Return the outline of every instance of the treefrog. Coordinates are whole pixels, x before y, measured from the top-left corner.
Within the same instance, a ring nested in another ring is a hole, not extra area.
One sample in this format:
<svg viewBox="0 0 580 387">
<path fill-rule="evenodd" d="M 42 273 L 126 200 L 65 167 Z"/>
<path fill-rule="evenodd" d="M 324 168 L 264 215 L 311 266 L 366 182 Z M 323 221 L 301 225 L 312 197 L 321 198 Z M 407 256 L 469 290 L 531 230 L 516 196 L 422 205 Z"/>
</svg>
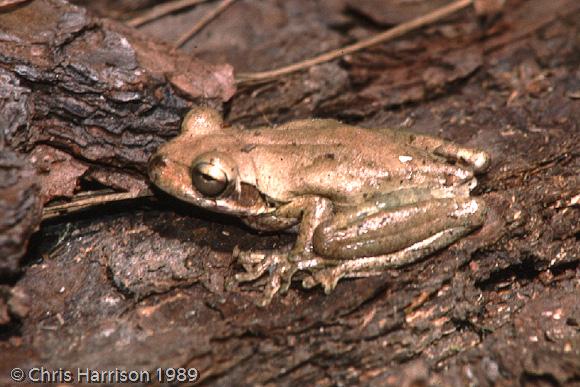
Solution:
<svg viewBox="0 0 580 387">
<path fill-rule="evenodd" d="M 278 126 L 247 129 L 224 127 L 220 114 L 211 108 L 196 107 L 185 116 L 180 135 L 160 147 L 150 160 L 148 169 L 151 181 L 167 193 L 199 207 L 237 217 L 254 229 L 271 231 L 290 230 L 298 233 L 294 247 L 288 251 L 234 252 L 245 271 L 236 275 L 237 282 L 254 281 L 268 271 L 269 277 L 261 304 L 268 304 L 276 292 L 286 292 L 294 275 L 299 273 L 304 287 L 309 288 L 320 284 L 328 294 L 342 277 L 364 277 L 378 274 L 383 270 L 410 264 L 452 243 L 483 224 L 486 210 L 484 200 L 469 195 L 477 183 L 474 175 L 485 171 L 491 161 L 489 155 L 481 150 L 465 147 L 433 137 L 385 128 L 370 129 L 348 125 L 332 119 L 303 119 Z"/>
</svg>

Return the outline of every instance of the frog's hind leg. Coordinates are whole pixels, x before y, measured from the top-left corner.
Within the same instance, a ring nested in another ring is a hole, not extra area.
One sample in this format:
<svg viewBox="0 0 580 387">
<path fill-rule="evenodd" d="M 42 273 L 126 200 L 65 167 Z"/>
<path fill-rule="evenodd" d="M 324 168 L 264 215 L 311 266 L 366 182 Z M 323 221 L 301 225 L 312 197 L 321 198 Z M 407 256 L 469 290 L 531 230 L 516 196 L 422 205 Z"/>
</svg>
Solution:
<svg viewBox="0 0 580 387">
<path fill-rule="evenodd" d="M 488 153 L 477 149 L 463 146 L 447 141 L 430 136 L 411 133 L 403 131 L 397 131 L 392 134 L 397 137 L 399 141 L 402 140 L 412 146 L 424 149 L 429 152 L 448 159 L 461 161 L 470 165 L 475 173 L 480 173 L 485 171 L 489 166 L 491 159 Z"/>
<path fill-rule="evenodd" d="M 437 147 L 433 151 L 434 154 L 444 157 L 448 159 L 460 160 L 472 166 L 474 173 L 481 173 L 487 170 L 491 161 L 489 154 L 483 151 L 477 149 L 459 146 L 459 145 L 448 142 L 442 141 L 442 144 Z"/>
<path fill-rule="evenodd" d="M 376 207 L 373 213 L 370 208 L 364 207 L 338 214 L 331 220 L 320 225 L 314 233 L 314 249 L 317 254 L 339 260 L 336 264 L 323 266 L 308 271 L 313 274 L 304 281 L 304 286 L 310 287 L 320 283 L 328 293 L 333 289 L 340 278 L 366 276 L 371 273 L 390 268 L 395 268 L 413 263 L 426 256 L 449 245 L 482 224 L 485 216 L 485 204 L 480 198 L 456 198 L 454 199 L 434 199 L 394 208 L 384 208 Z"/>
<path fill-rule="evenodd" d="M 467 227 L 463 226 L 448 229 L 441 231 L 426 239 L 395 253 L 372 257 L 366 257 L 342 261 L 337 265 L 332 267 L 328 267 L 315 272 L 303 280 L 303 287 L 310 288 L 318 284 L 323 286 L 325 293 L 329 294 L 334 289 L 341 278 L 354 278 L 367 277 L 375 275 L 379 275 L 386 269 L 392 269 L 407 265 L 416 262 L 421 258 L 429 255 L 447 246 L 471 231 L 473 227 Z"/>
<path fill-rule="evenodd" d="M 483 224 L 485 216 L 485 203 L 479 198 L 458 198 L 431 199 L 395 207 L 390 206 L 392 201 L 389 197 L 383 202 L 377 202 L 347 210 L 336 214 L 330 219 L 320 224 L 314 231 L 312 241 L 314 252 L 319 255 L 333 259 L 352 260 L 363 257 L 378 256 L 402 251 L 423 241 L 430 241 L 432 237 L 446 230 L 464 227 L 471 230 Z"/>
</svg>

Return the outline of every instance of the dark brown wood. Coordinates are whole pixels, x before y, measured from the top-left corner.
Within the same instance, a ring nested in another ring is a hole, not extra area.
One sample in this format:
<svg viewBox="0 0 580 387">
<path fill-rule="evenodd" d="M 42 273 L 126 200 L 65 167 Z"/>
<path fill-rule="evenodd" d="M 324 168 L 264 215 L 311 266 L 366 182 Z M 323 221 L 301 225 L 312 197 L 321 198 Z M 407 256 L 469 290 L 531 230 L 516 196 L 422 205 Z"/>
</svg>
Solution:
<svg viewBox="0 0 580 387">
<path fill-rule="evenodd" d="M 42 191 L 32 191 L 22 181 L 23 199 L 46 203 L 53 199 L 72 196 L 79 188 L 81 180 L 98 182 L 102 186 L 122 190 L 137 191 L 146 189 L 145 166 L 148 156 L 164 139 L 176 133 L 181 116 L 194 101 L 219 105 L 220 101 L 229 99 L 234 92 L 232 69 L 229 65 L 215 66 L 209 65 L 178 52 L 172 52 L 168 46 L 138 37 L 134 31 L 114 22 L 94 19 L 83 9 L 58 0 L 26 2 L 0 13 L 0 95 L 1 147 L 11 149 L 28 156 L 15 156 L 8 152 L 4 161 L 22 158 L 35 165 Z M 8 210 L 2 213 L 8 223 L 18 223 L 24 214 Z M 22 229 L 21 239 L 25 241 L 39 222 L 39 217 L 33 217 L 35 224 Z M 12 243 L 11 237 L 0 240 L 0 249 Z M 3 187 L 2 198 L 10 198 L 7 190 L 15 187 Z M 15 265 L 7 253 L 1 256 L 11 262 L 9 266 Z M 5 172 L 15 179 L 14 168 Z M 23 254 L 25 245 L 21 243 L 17 249 Z M 23 170 L 21 176 L 35 175 Z M 41 198 L 33 198 L 41 192 Z"/>
<path fill-rule="evenodd" d="M 40 185 L 34 169 L 31 164 L 11 150 L 0 150 L 0 214 L 3 214 L 0 218 L 0 277 L 11 277 L 19 271 L 19 260 L 24 254 L 31 234 L 37 230 L 40 221 L 42 205 L 39 193 Z"/>
</svg>

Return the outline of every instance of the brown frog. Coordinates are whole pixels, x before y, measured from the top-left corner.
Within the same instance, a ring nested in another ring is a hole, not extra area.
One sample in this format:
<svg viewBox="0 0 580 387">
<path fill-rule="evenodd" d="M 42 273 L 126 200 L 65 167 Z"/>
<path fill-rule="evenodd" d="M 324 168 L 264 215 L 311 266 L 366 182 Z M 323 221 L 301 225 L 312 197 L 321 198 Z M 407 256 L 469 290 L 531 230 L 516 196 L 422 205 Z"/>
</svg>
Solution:
<svg viewBox="0 0 580 387">
<path fill-rule="evenodd" d="M 294 273 L 300 272 L 305 288 L 321 284 L 327 293 L 333 290 L 340 278 L 373 276 L 385 269 L 410 264 L 452 243 L 484 223 L 485 205 L 482 199 L 470 196 L 470 192 L 477 184 L 474 173 L 484 172 L 491 159 L 484 151 L 461 146 L 432 137 L 384 128 L 370 129 L 347 125 L 331 119 L 310 119 L 294 121 L 275 127 L 261 127 L 245 130 L 234 127 L 223 127 L 221 116 L 211 108 L 193 108 L 184 119 L 181 134 L 158 149 L 150 160 L 149 176 L 156 185 L 173 196 L 205 209 L 236 216 L 253 228 L 261 230 L 294 230 L 299 234 L 291 251 L 236 252 L 238 260 L 247 272 L 236 275 L 237 281 L 252 281 L 268 272 L 270 276 L 261 305 L 268 304 L 277 291 L 287 291 Z"/>
</svg>

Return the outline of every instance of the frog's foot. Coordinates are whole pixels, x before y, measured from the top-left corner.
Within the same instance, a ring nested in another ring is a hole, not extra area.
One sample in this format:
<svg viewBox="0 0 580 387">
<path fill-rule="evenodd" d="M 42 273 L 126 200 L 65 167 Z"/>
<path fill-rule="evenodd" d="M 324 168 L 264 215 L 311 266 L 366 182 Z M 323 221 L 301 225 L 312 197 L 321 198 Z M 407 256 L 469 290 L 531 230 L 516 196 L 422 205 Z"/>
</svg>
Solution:
<svg viewBox="0 0 580 387">
<path fill-rule="evenodd" d="M 275 254 L 271 254 L 263 252 L 242 252 L 236 247 L 233 252 L 233 255 L 242 266 L 246 272 L 242 273 L 236 274 L 235 278 L 237 282 L 247 282 L 255 280 L 262 276 L 269 267 L 273 264 L 276 259 Z"/>
<path fill-rule="evenodd" d="M 236 281 L 241 282 L 246 282 L 255 280 L 262 276 L 266 271 L 269 271 L 269 279 L 264 290 L 264 297 L 257 303 L 261 306 L 268 305 L 275 294 L 279 292 L 284 293 L 287 291 L 291 283 L 292 277 L 298 270 L 299 266 L 290 257 L 293 253 L 263 252 L 242 252 L 236 251 L 234 255 L 237 256 L 238 261 L 246 271 L 245 273 L 240 273 L 235 276 Z"/>
<path fill-rule="evenodd" d="M 294 275 L 298 272 L 314 272 L 319 271 L 321 267 L 325 267 L 331 265 L 337 265 L 338 261 L 325 259 L 314 255 L 310 253 L 300 252 L 301 253 L 289 252 L 282 253 L 276 252 L 246 252 L 234 251 L 239 263 L 243 266 L 246 272 L 235 275 L 236 282 L 246 282 L 255 280 L 262 276 L 267 270 L 269 273 L 269 278 L 264 290 L 264 296 L 259 302 L 259 306 L 266 306 L 277 293 L 286 293 L 290 286 Z M 311 274 L 306 274 L 305 282 L 311 277 Z M 315 281 L 315 284 L 323 282 Z M 332 288 L 337 285 L 335 282 Z"/>
<path fill-rule="evenodd" d="M 261 306 L 265 306 L 269 304 L 276 293 L 280 292 L 282 294 L 286 293 L 290 287 L 293 275 L 298 271 L 298 265 L 289 259 L 289 253 L 285 257 L 279 256 L 275 263 L 270 268 L 270 276 L 267 284 L 264 290 L 263 298 L 257 303 Z"/>
</svg>

